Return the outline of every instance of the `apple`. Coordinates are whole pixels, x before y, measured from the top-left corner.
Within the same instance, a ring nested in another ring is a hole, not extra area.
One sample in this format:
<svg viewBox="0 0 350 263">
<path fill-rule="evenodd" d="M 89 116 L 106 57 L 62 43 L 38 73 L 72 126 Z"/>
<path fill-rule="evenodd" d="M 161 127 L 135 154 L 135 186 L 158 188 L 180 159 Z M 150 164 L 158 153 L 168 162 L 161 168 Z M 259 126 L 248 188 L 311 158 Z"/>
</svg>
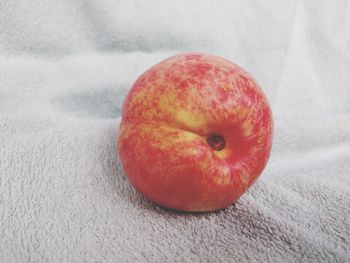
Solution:
<svg viewBox="0 0 350 263">
<path fill-rule="evenodd" d="M 186 53 L 171 57 L 150 68 L 137 79 L 127 96 L 123 104 L 121 124 L 117 136 L 117 147 L 121 164 L 128 179 L 136 190 L 161 206 L 182 211 L 214 211 L 227 207 L 237 200 L 257 179 L 262 172 L 269 158 L 272 143 L 273 127 L 273 118 L 267 98 L 255 80 L 242 68 L 223 58 L 207 54 L 197 53 Z"/>
</svg>

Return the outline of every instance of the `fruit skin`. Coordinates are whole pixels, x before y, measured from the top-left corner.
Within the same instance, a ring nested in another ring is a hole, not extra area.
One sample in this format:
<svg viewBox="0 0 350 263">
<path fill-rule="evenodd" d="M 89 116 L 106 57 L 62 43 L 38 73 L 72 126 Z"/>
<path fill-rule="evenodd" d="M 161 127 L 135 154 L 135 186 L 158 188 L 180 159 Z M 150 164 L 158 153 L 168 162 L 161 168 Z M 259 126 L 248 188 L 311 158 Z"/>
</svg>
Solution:
<svg viewBox="0 0 350 263">
<path fill-rule="evenodd" d="M 137 79 L 124 102 L 120 127 L 117 136 L 117 147 L 121 163 L 128 179 L 137 191 L 161 206 L 182 211 L 213 211 L 227 207 L 237 200 L 256 180 L 263 170 L 269 158 L 272 143 L 273 129 L 273 121 L 270 106 L 260 87 L 246 71 L 226 59 L 207 54 L 197 53 L 187 53 L 171 57 L 150 68 Z M 213 134 L 221 135 L 226 142 L 223 150 L 214 150 L 208 143 Z"/>
</svg>

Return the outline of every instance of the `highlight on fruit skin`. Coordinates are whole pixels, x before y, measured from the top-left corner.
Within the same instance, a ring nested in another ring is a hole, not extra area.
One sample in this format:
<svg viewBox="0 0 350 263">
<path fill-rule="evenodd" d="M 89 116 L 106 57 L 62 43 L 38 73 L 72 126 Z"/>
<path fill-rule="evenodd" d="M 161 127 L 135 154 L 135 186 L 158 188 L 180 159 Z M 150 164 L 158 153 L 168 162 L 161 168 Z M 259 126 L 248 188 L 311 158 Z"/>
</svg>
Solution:
<svg viewBox="0 0 350 263">
<path fill-rule="evenodd" d="M 223 58 L 207 54 L 197 53 L 186 53 L 171 57 L 155 65 L 142 74 L 133 85 L 124 102 L 122 112 L 122 118 L 116 141 L 121 164 L 129 181 L 137 191 L 161 206 L 181 211 L 214 211 L 227 207 L 240 198 L 244 193 L 256 180 L 262 172 L 269 158 L 272 143 L 273 129 L 273 120 L 271 110 L 266 97 L 257 83 L 247 72 L 237 65 Z"/>
</svg>

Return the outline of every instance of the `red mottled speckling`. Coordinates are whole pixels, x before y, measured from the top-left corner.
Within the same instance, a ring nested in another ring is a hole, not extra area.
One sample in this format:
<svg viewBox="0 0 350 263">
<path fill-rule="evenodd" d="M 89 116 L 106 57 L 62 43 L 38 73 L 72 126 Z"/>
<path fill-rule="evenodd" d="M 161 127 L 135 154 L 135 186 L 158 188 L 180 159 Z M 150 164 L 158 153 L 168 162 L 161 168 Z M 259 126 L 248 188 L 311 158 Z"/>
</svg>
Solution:
<svg viewBox="0 0 350 263">
<path fill-rule="evenodd" d="M 124 103 L 121 123 L 117 138 L 117 144 L 121 162 L 128 179 L 137 190 L 155 202 L 163 206 L 179 210 L 192 211 L 212 211 L 226 207 L 236 201 L 261 173 L 267 162 L 270 152 L 272 141 L 273 124 L 271 111 L 267 100 L 259 86 L 248 73 L 238 66 L 224 59 L 210 55 L 194 53 L 178 55 L 165 60 L 149 69 L 135 82 Z M 208 135 L 217 134 L 224 138 L 224 150 L 214 150 L 208 142 Z"/>
</svg>

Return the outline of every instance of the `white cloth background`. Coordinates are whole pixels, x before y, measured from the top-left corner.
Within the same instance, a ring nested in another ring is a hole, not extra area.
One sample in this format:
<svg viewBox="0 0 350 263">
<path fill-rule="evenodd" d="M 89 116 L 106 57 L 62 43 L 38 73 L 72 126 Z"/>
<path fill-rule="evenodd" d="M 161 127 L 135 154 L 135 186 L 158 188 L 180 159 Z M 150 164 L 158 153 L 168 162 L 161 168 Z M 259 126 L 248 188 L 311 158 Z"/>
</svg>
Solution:
<svg viewBox="0 0 350 263">
<path fill-rule="evenodd" d="M 233 262 L 267 261 L 272 262 L 346 262 L 350 259 L 350 1 L 253 1 L 188 1 L 30 0 L 1 0 L 0 5 L 0 262 Z M 177 214 L 163 210 L 133 191 L 118 166 L 114 141 L 123 98 L 135 79 L 150 66 L 169 56 L 185 51 L 202 51 L 226 57 L 247 69 L 262 86 L 271 102 L 275 119 L 275 138 L 270 162 L 257 183 L 237 202 L 226 210 L 210 214 Z"/>
</svg>

